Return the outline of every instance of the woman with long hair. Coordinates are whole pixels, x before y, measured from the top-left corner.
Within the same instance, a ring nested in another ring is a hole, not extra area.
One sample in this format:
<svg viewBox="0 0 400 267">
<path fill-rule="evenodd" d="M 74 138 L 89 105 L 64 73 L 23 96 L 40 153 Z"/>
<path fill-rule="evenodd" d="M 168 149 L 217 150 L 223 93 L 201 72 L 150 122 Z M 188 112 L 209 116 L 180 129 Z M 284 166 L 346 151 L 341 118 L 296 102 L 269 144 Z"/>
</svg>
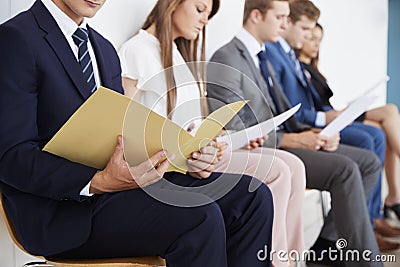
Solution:
<svg viewBox="0 0 400 267">
<path fill-rule="evenodd" d="M 125 94 L 130 96 L 162 115 L 167 116 L 182 127 L 191 128 L 191 123 L 195 124 L 207 115 L 207 105 L 203 98 L 206 94 L 205 70 L 202 64 L 197 64 L 198 60 L 205 61 L 206 24 L 217 13 L 219 6 L 219 0 L 159 0 L 147 18 L 140 32 L 123 44 L 119 52 L 122 66 L 123 83 Z M 302 217 L 305 182 L 305 169 L 303 163 L 296 156 L 284 151 L 258 147 L 263 141 L 259 139 L 249 143 L 248 148 L 236 150 L 231 153 L 224 151 L 224 144 L 218 144 L 221 152 L 215 171 L 233 173 L 243 173 L 257 178 L 267 184 L 272 191 L 274 202 L 274 218 L 272 238 L 272 248 L 276 251 L 287 251 L 296 250 L 300 252 L 304 250 L 303 224 Z M 289 261 L 279 261 L 276 257 L 273 261 L 274 266 L 289 266 Z M 191 77 L 192 82 L 187 83 L 187 76 Z"/>
<path fill-rule="evenodd" d="M 387 104 L 383 106 L 369 110 L 362 115 L 357 120 L 377 127 L 383 129 L 385 133 L 387 143 L 385 157 L 385 170 L 389 193 L 386 197 L 384 203 L 384 213 L 386 217 L 391 210 L 396 216 L 400 220 L 400 192 L 397 180 L 398 180 L 397 171 L 398 158 L 400 157 L 400 118 L 398 110 L 396 106 L 392 104 Z M 313 31 L 312 38 L 304 43 L 303 48 L 298 51 L 299 58 L 303 63 L 305 68 L 308 72 L 313 85 L 318 92 L 323 104 L 331 106 L 329 99 L 334 95 L 329 86 L 325 77 L 320 71 L 318 67 L 320 45 L 323 35 L 323 29 L 321 25 L 317 24 Z"/>
</svg>

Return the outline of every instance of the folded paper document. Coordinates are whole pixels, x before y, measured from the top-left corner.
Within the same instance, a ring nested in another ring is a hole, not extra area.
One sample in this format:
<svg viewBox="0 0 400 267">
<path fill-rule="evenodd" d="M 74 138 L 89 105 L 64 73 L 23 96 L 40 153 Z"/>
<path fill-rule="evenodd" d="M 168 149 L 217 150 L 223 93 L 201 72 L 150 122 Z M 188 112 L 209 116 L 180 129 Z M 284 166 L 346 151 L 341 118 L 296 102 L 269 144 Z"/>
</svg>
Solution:
<svg viewBox="0 0 400 267">
<path fill-rule="evenodd" d="M 217 142 L 225 142 L 228 146 L 228 150 L 232 151 L 243 147 L 248 144 L 252 140 L 265 136 L 288 119 L 298 111 L 301 105 L 300 103 L 294 107 L 279 115 L 268 120 L 240 131 L 234 132 L 230 134 L 223 136 L 217 137 Z"/>
<path fill-rule="evenodd" d="M 338 133 L 352 122 L 363 113 L 368 110 L 369 106 L 373 103 L 374 99 L 373 96 L 366 95 L 359 98 L 353 102 L 337 117 L 322 130 L 319 134 L 325 136 L 329 137 L 329 138 Z"/>
<path fill-rule="evenodd" d="M 246 101 L 240 101 L 222 107 L 211 114 L 203 121 L 194 137 L 172 121 L 156 113 L 139 103 L 134 101 L 127 97 L 101 86 L 70 118 L 45 146 L 43 150 L 48 152 L 82 164 L 100 169 L 105 167 L 115 149 L 118 135 L 123 135 L 125 159 L 132 167 L 146 160 L 158 151 L 164 149 L 170 155 L 175 153 L 176 157 L 167 171 L 175 171 L 183 173 L 187 171 L 186 159 L 190 157 L 191 153 L 198 150 L 210 142 L 220 131 L 246 103 Z"/>
</svg>

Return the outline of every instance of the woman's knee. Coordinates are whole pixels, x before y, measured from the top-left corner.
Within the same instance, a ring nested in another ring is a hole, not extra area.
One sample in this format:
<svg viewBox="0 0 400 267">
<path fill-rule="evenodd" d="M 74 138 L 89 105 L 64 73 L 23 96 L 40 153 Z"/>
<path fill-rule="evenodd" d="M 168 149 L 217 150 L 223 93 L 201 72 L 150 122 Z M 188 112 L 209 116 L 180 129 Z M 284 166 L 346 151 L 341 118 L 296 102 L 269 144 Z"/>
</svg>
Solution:
<svg viewBox="0 0 400 267">
<path fill-rule="evenodd" d="M 391 117 L 392 116 L 398 116 L 399 114 L 399 112 L 397 106 L 395 104 L 389 103 L 384 106 L 385 112 L 386 115 Z"/>
</svg>

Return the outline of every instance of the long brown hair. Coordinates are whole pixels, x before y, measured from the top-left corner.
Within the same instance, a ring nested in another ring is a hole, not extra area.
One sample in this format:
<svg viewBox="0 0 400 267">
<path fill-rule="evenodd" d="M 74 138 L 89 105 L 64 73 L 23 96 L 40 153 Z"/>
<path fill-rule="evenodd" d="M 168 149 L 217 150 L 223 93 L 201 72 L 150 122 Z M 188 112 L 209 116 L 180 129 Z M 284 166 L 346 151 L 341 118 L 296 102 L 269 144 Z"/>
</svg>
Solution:
<svg viewBox="0 0 400 267">
<path fill-rule="evenodd" d="M 317 72 L 322 78 L 326 80 L 325 76 L 321 73 L 318 67 L 319 61 L 319 56 L 320 52 L 318 49 L 318 52 L 315 58 L 311 58 L 310 66 L 311 64 Z M 318 22 L 315 27 L 317 28 L 317 27 L 321 29 L 322 35 L 323 33 L 323 28 Z"/>
<path fill-rule="evenodd" d="M 168 117 L 172 117 L 172 112 L 175 107 L 177 94 L 176 89 L 176 84 L 172 68 L 173 64 L 173 44 L 174 40 L 172 38 L 172 15 L 178 5 L 182 4 L 185 0 L 158 0 L 142 27 L 144 30 L 148 29 L 151 25 L 155 24 L 155 35 L 160 43 L 162 64 L 164 69 L 168 69 L 171 71 L 166 71 L 167 95 L 167 111 Z M 194 40 L 187 40 L 181 37 L 177 38 L 175 42 L 179 51 L 186 62 L 194 62 L 198 60 L 205 61 L 205 46 L 206 26 L 202 30 L 200 59 L 198 55 L 198 46 L 200 39 L 200 35 Z M 197 68 L 197 64 L 189 64 L 191 70 L 198 84 L 201 97 L 204 97 L 206 93 L 206 83 L 201 84 L 200 79 L 204 82 L 206 78 L 204 63 L 200 65 L 204 66 L 200 70 Z M 220 4 L 220 0 L 213 0 L 212 10 L 209 16 L 209 20 L 217 13 Z M 206 106 L 206 101 L 202 101 L 205 103 L 202 107 L 202 115 L 206 116 L 208 112 L 208 108 Z"/>
</svg>

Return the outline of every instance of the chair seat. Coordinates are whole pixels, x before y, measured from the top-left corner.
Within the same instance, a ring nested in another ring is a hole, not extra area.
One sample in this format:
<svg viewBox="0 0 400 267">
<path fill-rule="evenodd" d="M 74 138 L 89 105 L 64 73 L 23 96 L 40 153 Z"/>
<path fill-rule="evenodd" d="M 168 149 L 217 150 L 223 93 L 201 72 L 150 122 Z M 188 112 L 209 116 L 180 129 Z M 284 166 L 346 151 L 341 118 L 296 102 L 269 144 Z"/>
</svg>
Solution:
<svg viewBox="0 0 400 267">
<path fill-rule="evenodd" d="M 165 260 L 160 257 L 140 257 L 136 258 L 129 258 L 107 259 L 85 260 L 66 260 L 54 261 L 46 260 L 46 263 L 59 267 L 118 267 L 150 267 L 166 266 Z"/>
</svg>

